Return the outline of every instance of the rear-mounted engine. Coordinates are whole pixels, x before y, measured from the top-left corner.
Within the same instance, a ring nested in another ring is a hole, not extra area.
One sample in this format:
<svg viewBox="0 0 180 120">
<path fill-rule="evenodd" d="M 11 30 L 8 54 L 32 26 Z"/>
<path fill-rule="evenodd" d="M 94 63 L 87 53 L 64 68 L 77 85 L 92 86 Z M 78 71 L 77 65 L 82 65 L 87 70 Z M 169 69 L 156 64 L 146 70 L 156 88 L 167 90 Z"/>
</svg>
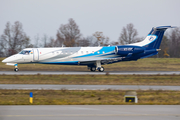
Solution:
<svg viewBox="0 0 180 120">
<path fill-rule="evenodd" d="M 116 46 L 115 49 L 115 53 L 119 55 L 125 55 L 132 54 L 136 54 L 143 53 L 145 49 L 143 47 L 135 46 Z"/>
</svg>

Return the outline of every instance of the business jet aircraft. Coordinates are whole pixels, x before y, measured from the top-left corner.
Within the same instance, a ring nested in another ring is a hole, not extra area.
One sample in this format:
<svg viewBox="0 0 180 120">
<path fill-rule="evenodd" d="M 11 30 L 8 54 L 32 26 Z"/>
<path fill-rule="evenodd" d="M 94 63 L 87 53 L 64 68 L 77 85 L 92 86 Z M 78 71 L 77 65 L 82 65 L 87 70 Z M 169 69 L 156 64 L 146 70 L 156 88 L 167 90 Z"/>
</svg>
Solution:
<svg viewBox="0 0 180 120">
<path fill-rule="evenodd" d="M 159 27 L 154 27 L 143 41 L 136 43 L 125 45 L 110 46 L 98 47 L 68 47 L 46 48 L 28 48 L 24 49 L 20 52 L 7 58 L 2 61 L 2 62 L 7 64 L 5 65 L 11 65 L 15 66 L 14 72 L 15 71 L 19 71 L 17 64 L 35 63 L 44 64 L 68 65 L 86 65 L 91 71 L 95 71 L 97 70 L 103 73 L 104 69 L 105 68 L 100 65 L 110 64 L 123 61 L 129 61 L 136 60 L 152 56 L 158 54 L 159 49 L 165 30 L 169 28 L 174 28 L 171 26 L 161 26 Z"/>
</svg>

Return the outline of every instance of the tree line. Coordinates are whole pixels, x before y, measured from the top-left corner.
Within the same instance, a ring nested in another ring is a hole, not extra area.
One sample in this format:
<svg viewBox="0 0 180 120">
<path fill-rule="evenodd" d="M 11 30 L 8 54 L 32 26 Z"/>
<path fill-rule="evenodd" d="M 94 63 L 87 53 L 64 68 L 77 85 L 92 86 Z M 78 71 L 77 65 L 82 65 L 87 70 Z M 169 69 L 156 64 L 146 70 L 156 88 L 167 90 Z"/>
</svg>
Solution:
<svg viewBox="0 0 180 120">
<path fill-rule="evenodd" d="M 16 21 L 12 26 L 8 21 L 5 26 L 4 32 L 0 37 L 0 57 L 4 57 L 12 55 L 17 53 L 21 51 L 22 49 L 27 48 L 49 47 L 76 47 L 97 46 L 101 46 L 118 45 L 122 45 L 129 44 L 142 41 L 145 38 L 141 37 L 138 37 L 138 32 L 137 30 L 132 23 L 130 23 L 123 27 L 121 31 L 120 30 L 120 35 L 117 41 L 111 41 L 109 37 L 104 35 L 102 31 L 97 31 L 91 35 L 86 37 L 83 36 L 80 31 L 79 27 L 76 23 L 72 18 L 70 18 L 67 24 L 61 24 L 57 31 L 56 36 L 56 38 L 50 37 L 48 37 L 45 33 L 41 39 L 38 34 L 34 37 L 35 43 L 32 43 L 32 41 L 28 35 L 24 32 L 22 23 L 18 21 Z M 161 50 L 157 56 L 154 57 L 180 57 L 180 28 L 177 28 L 173 29 L 165 35 L 164 35 L 160 48 Z"/>
</svg>

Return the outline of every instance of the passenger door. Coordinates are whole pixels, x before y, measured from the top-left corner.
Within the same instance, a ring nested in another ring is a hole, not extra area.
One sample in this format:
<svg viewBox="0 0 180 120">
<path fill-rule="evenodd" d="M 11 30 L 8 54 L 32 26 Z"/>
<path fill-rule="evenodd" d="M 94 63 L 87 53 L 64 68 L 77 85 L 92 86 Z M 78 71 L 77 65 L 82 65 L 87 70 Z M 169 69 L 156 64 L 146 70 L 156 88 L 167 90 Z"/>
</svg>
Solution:
<svg viewBox="0 0 180 120">
<path fill-rule="evenodd" d="M 34 61 L 38 61 L 39 59 L 39 53 L 38 49 L 33 49 L 33 59 Z"/>
</svg>

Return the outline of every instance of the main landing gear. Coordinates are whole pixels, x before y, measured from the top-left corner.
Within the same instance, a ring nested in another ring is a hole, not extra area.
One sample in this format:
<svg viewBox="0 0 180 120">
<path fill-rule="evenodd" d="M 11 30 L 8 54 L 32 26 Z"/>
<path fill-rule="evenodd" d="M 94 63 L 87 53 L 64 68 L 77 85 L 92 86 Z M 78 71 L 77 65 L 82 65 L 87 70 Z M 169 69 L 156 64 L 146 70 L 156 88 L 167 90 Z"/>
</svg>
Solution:
<svg viewBox="0 0 180 120">
<path fill-rule="evenodd" d="M 97 68 L 95 67 L 90 67 L 90 69 L 93 73 L 94 71 L 95 73 L 96 69 L 100 72 L 103 72 L 104 71 L 104 67 Z"/>
<path fill-rule="evenodd" d="M 103 72 L 104 71 L 104 67 L 101 66 L 101 61 L 96 61 L 96 66 L 93 66 L 89 67 L 92 72 L 95 72 L 97 69 L 99 72 Z"/>
<path fill-rule="evenodd" d="M 96 67 L 90 67 L 90 70 L 94 72 L 95 70 L 96 72 Z"/>
<path fill-rule="evenodd" d="M 15 67 L 14 71 L 16 72 L 20 71 L 19 70 L 17 65 L 19 64 L 16 64 L 14 65 Z"/>
<path fill-rule="evenodd" d="M 103 72 L 104 71 L 104 67 L 97 68 L 99 69 L 99 72 Z"/>
</svg>

